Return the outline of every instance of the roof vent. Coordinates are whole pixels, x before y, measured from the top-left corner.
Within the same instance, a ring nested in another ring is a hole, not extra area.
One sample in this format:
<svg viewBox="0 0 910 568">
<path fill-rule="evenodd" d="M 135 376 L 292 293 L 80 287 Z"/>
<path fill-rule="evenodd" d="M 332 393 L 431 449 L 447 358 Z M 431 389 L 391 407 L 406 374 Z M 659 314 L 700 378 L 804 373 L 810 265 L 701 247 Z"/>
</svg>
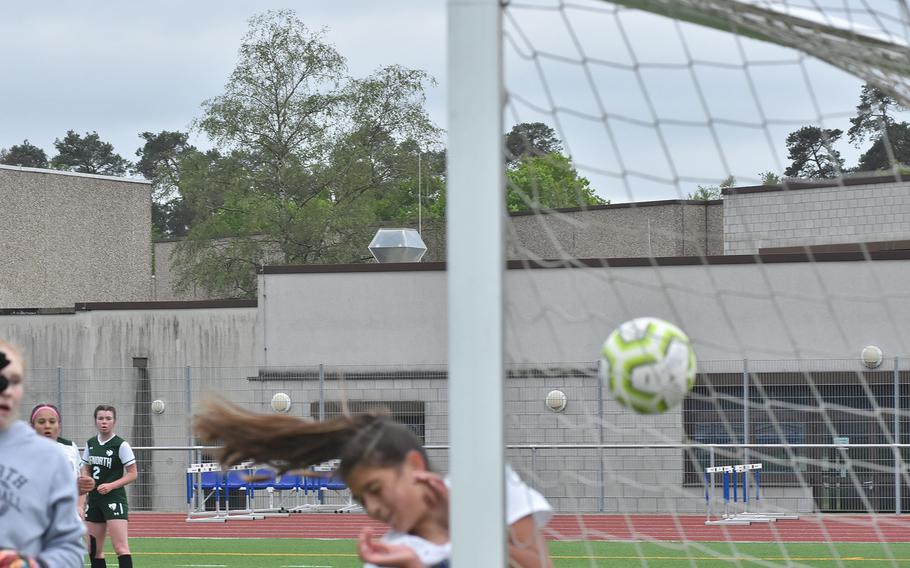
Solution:
<svg viewBox="0 0 910 568">
<path fill-rule="evenodd" d="M 418 231 L 414 229 L 384 228 L 378 230 L 368 248 L 376 260 L 381 263 L 402 262 L 419 262 L 426 252 L 427 248 Z"/>
</svg>

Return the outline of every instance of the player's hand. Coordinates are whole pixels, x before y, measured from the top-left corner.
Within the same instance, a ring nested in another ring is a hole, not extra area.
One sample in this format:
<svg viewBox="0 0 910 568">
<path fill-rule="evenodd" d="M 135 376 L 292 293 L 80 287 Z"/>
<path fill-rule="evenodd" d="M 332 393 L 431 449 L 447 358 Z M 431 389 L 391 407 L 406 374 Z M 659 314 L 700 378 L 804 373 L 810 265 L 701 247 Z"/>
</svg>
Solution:
<svg viewBox="0 0 910 568">
<path fill-rule="evenodd" d="M 80 495 L 88 493 L 95 488 L 95 480 L 89 476 L 85 475 L 80 475 L 77 480 L 77 484 L 78 490 Z"/>
<path fill-rule="evenodd" d="M 11 550 L 0 550 L 0 568 L 39 568 L 39 564 L 33 559 L 26 557 L 20 556 L 18 552 Z"/>
<path fill-rule="evenodd" d="M 358 553 L 362 561 L 381 566 L 403 568 L 425 568 L 412 548 L 404 545 L 383 543 L 375 539 L 371 528 L 366 527 L 361 531 L 358 541 Z"/>
<path fill-rule="evenodd" d="M 414 478 L 417 483 L 424 486 L 429 490 L 425 493 L 424 500 L 428 507 L 432 512 L 440 526 L 448 528 L 449 491 L 443 479 L 439 474 L 428 471 L 414 471 Z"/>
<path fill-rule="evenodd" d="M 105 495 L 109 493 L 112 489 L 109 484 L 101 484 L 97 486 L 97 492 L 102 495 Z"/>
</svg>

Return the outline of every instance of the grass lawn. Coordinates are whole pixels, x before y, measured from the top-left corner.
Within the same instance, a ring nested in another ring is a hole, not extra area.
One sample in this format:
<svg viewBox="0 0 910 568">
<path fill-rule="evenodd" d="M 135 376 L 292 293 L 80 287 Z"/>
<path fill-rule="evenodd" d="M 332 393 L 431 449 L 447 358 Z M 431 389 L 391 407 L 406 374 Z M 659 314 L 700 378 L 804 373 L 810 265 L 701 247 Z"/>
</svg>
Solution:
<svg viewBox="0 0 910 568">
<path fill-rule="evenodd" d="M 741 566 L 796 565 L 825 567 L 846 566 L 910 566 L 910 543 L 837 543 L 831 544 L 807 543 L 649 543 L 587 541 L 550 542 L 550 550 L 556 567 L 576 567 L 607 566 L 611 568 L 652 566 L 664 568 L 697 566 L 701 567 L 726 566 L 738 562 Z M 130 543 L 137 565 L 143 568 L 250 568 L 340 568 L 361 566 L 352 540 L 272 539 L 217 539 L 131 538 Z M 108 548 L 109 566 L 117 566 L 112 551 Z"/>
</svg>

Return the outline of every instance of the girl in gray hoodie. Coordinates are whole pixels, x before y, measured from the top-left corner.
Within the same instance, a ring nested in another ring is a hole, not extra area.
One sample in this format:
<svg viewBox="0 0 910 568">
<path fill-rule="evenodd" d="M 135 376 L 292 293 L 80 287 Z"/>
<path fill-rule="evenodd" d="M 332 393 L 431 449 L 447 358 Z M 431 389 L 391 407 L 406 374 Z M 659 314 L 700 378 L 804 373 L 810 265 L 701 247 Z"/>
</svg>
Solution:
<svg viewBox="0 0 910 568">
<path fill-rule="evenodd" d="M 82 539 L 84 528 L 76 512 L 77 494 L 70 465 L 55 443 L 40 436 L 26 423 L 16 419 L 24 392 L 24 366 L 21 353 L 0 339 L 0 566 L 11 566 L 27 568 L 82 568 L 84 548 Z"/>
</svg>

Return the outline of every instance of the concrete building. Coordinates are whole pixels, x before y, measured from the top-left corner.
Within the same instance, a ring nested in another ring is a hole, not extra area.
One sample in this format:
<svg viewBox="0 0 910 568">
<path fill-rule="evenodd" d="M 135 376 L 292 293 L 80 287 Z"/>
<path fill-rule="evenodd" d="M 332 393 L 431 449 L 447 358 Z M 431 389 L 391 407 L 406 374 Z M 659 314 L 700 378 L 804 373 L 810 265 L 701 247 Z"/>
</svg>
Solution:
<svg viewBox="0 0 910 568">
<path fill-rule="evenodd" d="M 786 197 L 794 211 L 812 219 L 822 217 L 815 187 L 790 191 L 732 190 L 721 203 L 666 203 L 650 206 L 601 208 L 511 218 L 512 261 L 506 275 L 507 401 L 507 443 L 525 445 L 509 451 L 509 460 L 552 500 L 559 511 L 696 512 L 704 508 L 698 473 L 707 456 L 674 449 L 575 449 L 571 445 L 678 443 L 685 439 L 708 443 L 735 443 L 736 405 L 744 375 L 752 376 L 757 388 L 797 397 L 787 404 L 811 409 L 813 397 L 843 408 L 868 399 L 848 388 L 865 385 L 879 394 L 874 404 L 887 410 L 889 387 L 910 393 L 910 337 L 902 330 L 910 315 L 910 252 L 900 249 L 910 230 L 903 216 L 876 233 L 871 217 L 842 217 L 836 229 L 824 234 L 805 222 L 803 237 L 819 237 L 810 245 L 860 249 L 858 243 L 877 242 L 876 249 L 841 252 L 791 251 L 795 237 L 753 232 L 747 254 L 718 254 L 727 247 L 717 236 L 720 227 L 758 226 L 758 217 L 778 215 L 765 200 Z M 119 428 L 128 437 L 157 446 L 189 445 L 189 410 L 213 392 L 266 412 L 273 393 L 290 394 L 293 414 L 308 416 L 382 403 L 418 429 L 428 446 L 446 446 L 447 438 L 447 317 L 445 265 L 429 262 L 417 264 L 265 267 L 259 277 L 258 300 L 247 302 L 81 303 L 67 313 L 9 310 L 0 318 L 0 335 L 24 346 L 32 365 L 28 404 L 40 399 L 62 402 L 66 436 L 81 440 L 92 432 L 86 417 L 99 401 L 125 407 Z M 656 417 L 632 416 L 606 396 L 595 369 L 601 341 L 618 323 L 639 315 L 659 316 L 677 322 L 692 337 L 700 362 L 699 391 L 683 407 Z M 144 458 L 148 504 L 158 509 L 181 510 L 185 450 L 153 452 Z M 765 497 L 782 508 L 804 512 L 832 507 L 823 471 L 781 472 L 783 482 L 766 486 Z M 875 420 L 848 420 L 850 431 L 832 431 L 826 421 L 786 414 L 786 439 L 831 442 L 833 434 L 876 444 L 888 435 Z M 829 190 L 859 210 L 879 195 L 848 185 Z M 859 350 L 870 343 L 881 347 L 888 360 L 879 370 L 867 371 L 858 361 Z M 889 190 L 887 211 L 900 212 L 910 198 L 910 183 Z M 558 387 L 570 401 L 564 413 L 553 413 L 543 404 L 547 393 Z M 757 411 L 752 415 L 757 434 L 765 436 L 769 418 Z M 436 448 L 430 456 L 445 471 L 445 450 Z M 148 411 L 154 398 L 167 403 L 161 415 Z M 872 506 L 886 511 L 889 497 L 882 492 Z M 806 454 L 816 464 L 828 463 L 828 455 Z M 620 257 L 584 258 L 605 249 Z M 855 205 L 840 192 L 858 189 Z M 726 411 L 711 406 L 718 398 L 730 402 Z M 884 486 L 876 475 L 868 474 L 872 488 Z M 755 246 L 777 253 L 756 255 Z"/>
<path fill-rule="evenodd" d="M 765 186 L 724 189 L 723 214 L 724 254 L 753 254 L 767 252 L 787 252 L 810 247 L 814 250 L 849 250 L 851 245 L 863 243 L 873 250 L 910 247 L 910 180 L 887 176 L 870 178 L 846 178 L 835 183 L 815 182 L 792 182 L 785 186 Z"/>
<path fill-rule="evenodd" d="M 0 225 L 0 241 L 4 267 L 0 272 L 0 308 L 48 308 L 71 307 L 77 302 L 96 301 L 143 301 L 149 299 L 151 276 L 150 218 L 151 187 L 148 182 L 115 177 L 0 165 L 0 200 L 5 220 Z"/>
</svg>

